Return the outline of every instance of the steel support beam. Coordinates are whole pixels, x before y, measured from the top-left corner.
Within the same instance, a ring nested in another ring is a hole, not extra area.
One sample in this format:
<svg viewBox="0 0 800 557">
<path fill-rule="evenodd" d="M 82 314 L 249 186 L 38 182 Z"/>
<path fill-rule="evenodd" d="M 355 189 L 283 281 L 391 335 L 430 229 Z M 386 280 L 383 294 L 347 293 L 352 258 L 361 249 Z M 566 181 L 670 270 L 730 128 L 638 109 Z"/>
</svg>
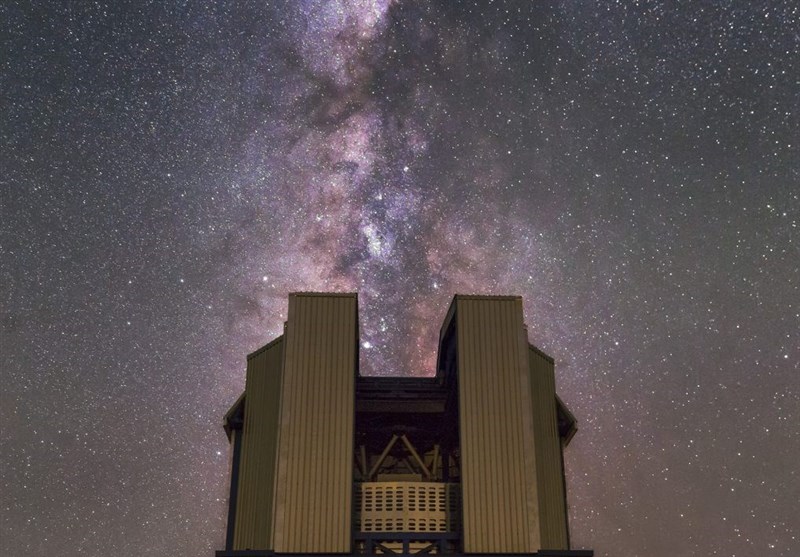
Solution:
<svg viewBox="0 0 800 557">
<path fill-rule="evenodd" d="M 413 446 L 410 442 L 404 433 L 400 438 L 416 462 L 420 467 L 428 479 L 431 479 L 431 473 L 425 465 L 423 461 Z"/>
<path fill-rule="evenodd" d="M 370 470 L 367 476 L 367 481 L 372 481 L 372 479 L 379 469 L 388 454 L 398 439 L 398 435 L 394 434 L 384 450 L 381 454 L 378 459 Z"/>
</svg>

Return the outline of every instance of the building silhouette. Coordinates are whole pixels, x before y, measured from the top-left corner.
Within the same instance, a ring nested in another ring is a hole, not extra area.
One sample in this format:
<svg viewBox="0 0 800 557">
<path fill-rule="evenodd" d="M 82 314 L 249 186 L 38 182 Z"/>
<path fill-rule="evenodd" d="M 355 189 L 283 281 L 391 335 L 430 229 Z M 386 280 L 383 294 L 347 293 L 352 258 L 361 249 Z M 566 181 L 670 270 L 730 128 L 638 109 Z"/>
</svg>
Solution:
<svg viewBox="0 0 800 557">
<path fill-rule="evenodd" d="M 216 557 L 270 556 L 284 554 L 348 555 L 443 554 L 591 556 L 593 552 L 570 550 L 562 451 L 576 431 L 576 420 L 555 393 L 553 360 L 528 342 L 520 297 L 455 295 L 441 329 L 436 375 L 428 378 L 366 377 L 358 375 L 358 307 L 356 294 L 291 293 L 284 334 L 248 356 L 245 392 L 226 414 L 224 424 L 233 451 L 226 546 Z"/>
</svg>

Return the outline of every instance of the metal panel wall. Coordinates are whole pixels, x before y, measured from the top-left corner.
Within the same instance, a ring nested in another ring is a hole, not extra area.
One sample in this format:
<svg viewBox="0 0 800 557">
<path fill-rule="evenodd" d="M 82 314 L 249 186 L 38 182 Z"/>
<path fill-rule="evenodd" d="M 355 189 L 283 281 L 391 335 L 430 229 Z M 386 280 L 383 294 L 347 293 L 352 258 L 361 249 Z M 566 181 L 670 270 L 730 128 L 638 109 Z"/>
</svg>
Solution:
<svg viewBox="0 0 800 557">
<path fill-rule="evenodd" d="M 279 436 L 274 549 L 278 553 L 349 552 L 351 547 L 352 487 L 355 377 L 357 372 L 357 354 L 358 332 L 356 295 L 291 294 L 289 300 Z"/>
<path fill-rule="evenodd" d="M 454 301 L 456 321 L 463 515 L 463 537 L 464 551 L 470 553 L 532 553 L 540 548 L 535 471 L 534 444 L 529 380 L 528 345 L 523 320 L 521 297 L 488 297 L 456 296 Z"/>
<path fill-rule="evenodd" d="M 557 429 L 556 398 L 553 360 L 531 345 L 529 352 L 531 391 L 533 406 L 536 464 L 540 518 L 541 546 L 546 549 L 568 549 L 567 522 L 563 475 L 561 460 L 561 443 Z"/>
<path fill-rule="evenodd" d="M 279 337 L 258 351 L 248 356 L 247 366 L 242 447 L 240 462 L 238 495 L 234 530 L 233 549 L 272 549 L 273 507 L 280 393 L 284 346 L 283 337 Z"/>
</svg>

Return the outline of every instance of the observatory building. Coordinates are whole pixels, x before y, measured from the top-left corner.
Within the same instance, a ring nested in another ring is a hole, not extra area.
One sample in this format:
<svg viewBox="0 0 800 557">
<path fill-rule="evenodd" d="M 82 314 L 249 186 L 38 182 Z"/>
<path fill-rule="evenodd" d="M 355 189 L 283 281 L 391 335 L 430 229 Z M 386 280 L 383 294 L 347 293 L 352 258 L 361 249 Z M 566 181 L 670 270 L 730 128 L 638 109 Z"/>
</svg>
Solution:
<svg viewBox="0 0 800 557">
<path fill-rule="evenodd" d="M 566 556 L 590 557 L 591 550 L 570 550 L 562 451 L 576 431 L 576 420 L 555 393 L 553 360 L 528 342 L 521 297 L 455 295 L 440 331 L 436 375 L 424 378 L 359 376 L 358 367 L 359 332 L 357 294 L 291 293 L 284 334 L 248 356 L 245 391 L 225 416 L 224 426 L 233 449 L 226 548 L 216 552 L 217 557 L 269 557 L 286 554 L 321 555 L 409 555 L 413 554 Z"/>
</svg>

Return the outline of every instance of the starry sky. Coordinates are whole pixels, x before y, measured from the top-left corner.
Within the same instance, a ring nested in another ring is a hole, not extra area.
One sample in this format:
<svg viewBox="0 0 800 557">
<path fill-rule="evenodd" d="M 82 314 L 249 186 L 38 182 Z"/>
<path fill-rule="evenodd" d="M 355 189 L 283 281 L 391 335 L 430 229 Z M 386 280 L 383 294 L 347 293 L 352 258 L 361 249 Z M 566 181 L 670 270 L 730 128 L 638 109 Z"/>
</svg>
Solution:
<svg viewBox="0 0 800 557">
<path fill-rule="evenodd" d="M 579 420 L 579 432 L 566 452 L 573 547 L 595 549 L 598 556 L 790 556 L 800 554 L 800 235 L 800 32 L 800 9 L 795 2 L 653 1 L 470 2 L 391 0 L 248 2 L 11 2 L 0 5 L 0 367 L 0 554 L 23 556 L 210 556 L 223 547 L 229 452 L 221 417 L 244 388 L 245 355 L 281 333 L 290 291 L 359 291 L 362 374 L 433 374 L 438 329 L 454 292 L 523 295 L 530 340 L 556 359 L 558 392 Z"/>
</svg>

